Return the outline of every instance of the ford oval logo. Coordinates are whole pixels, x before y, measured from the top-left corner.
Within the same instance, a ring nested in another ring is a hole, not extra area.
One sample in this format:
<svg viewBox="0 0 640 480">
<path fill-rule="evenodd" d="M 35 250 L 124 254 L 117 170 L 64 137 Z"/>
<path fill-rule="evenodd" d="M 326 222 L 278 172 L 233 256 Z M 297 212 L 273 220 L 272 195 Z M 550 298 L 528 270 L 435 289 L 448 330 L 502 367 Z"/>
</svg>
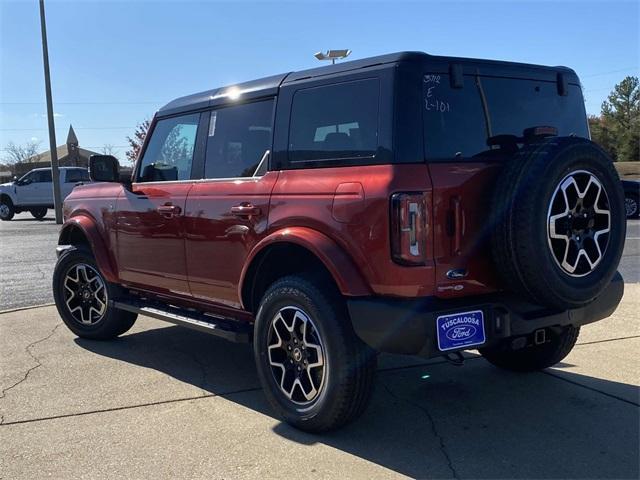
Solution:
<svg viewBox="0 0 640 480">
<path fill-rule="evenodd" d="M 446 331 L 446 336 L 449 340 L 456 341 L 463 340 L 474 336 L 477 330 L 475 326 L 471 325 L 465 325 L 461 326 L 455 326 Z"/>
</svg>

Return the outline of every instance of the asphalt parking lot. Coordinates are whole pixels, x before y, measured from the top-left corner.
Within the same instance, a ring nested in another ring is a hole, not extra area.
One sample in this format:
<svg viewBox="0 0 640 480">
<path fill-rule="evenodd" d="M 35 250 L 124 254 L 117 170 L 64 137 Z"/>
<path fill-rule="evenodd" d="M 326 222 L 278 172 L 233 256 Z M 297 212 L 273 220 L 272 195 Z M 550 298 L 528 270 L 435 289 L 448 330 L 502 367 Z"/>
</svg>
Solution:
<svg viewBox="0 0 640 480">
<path fill-rule="evenodd" d="M 373 400 L 362 418 L 339 432 L 318 436 L 300 433 L 273 417 L 258 384 L 250 346 L 236 344 L 143 317 L 128 334 L 113 342 L 94 342 L 75 338 L 62 324 L 53 306 L 0 313 L 0 478 L 317 478 L 635 478 L 640 477 L 640 323 L 640 283 L 627 283 L 623 303 L 611 318 L 584 328 L 577 346 L 564 362 L 544 372 L 522 375 L 499 371 L 472 351 L 462 368 L 441 361 L 381 355 Z M 0 270 L 2 309 L 48 302 L 57 226 L 51 221 L 28 220 L 0 223 L 3 254 Z M 638 281 L 640 225 L 635 221 L 630 224 L 622 271 L 627 280 Z"/>
</svg>

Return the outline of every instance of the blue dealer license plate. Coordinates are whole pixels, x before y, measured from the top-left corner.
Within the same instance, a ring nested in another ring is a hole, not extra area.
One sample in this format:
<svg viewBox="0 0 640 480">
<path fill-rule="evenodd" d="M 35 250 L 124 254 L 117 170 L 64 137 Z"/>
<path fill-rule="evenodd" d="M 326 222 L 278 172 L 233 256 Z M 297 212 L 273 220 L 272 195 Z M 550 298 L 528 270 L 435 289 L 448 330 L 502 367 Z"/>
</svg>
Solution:
<svg viewBox="0 0 640 480">
<path fill-rule="evenodd" d="M 483 312 L 480 310 L 471 311 L 447 315 L 439 316 L 436 321 L 438 347 L 440 351 L 444 351 L 480 345 L 484 344 L 486 340 L 485 333 Z"/>
</svg>

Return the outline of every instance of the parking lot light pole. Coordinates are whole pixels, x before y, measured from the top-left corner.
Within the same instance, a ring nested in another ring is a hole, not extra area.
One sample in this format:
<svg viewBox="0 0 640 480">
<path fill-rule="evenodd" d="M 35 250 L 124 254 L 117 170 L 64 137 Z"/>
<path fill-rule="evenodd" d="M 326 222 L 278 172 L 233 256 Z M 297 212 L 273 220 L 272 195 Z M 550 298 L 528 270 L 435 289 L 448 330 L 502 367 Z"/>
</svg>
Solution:
<svg viewBox="0 0 640 480">
<path fill-rule="evenodd" d="M 46 98 L 51 161 L 53 190 L 55 217 L 57 224 L 62 224 L 62 203 L 59 176 L 59 168 L 57 154 L 57 148 L 55 134 L 55 129 L 50 78 L 50 76 L 45 15 L 44 0 L 39 0 L 43 57 L 45 81 Z"/>
</svg>

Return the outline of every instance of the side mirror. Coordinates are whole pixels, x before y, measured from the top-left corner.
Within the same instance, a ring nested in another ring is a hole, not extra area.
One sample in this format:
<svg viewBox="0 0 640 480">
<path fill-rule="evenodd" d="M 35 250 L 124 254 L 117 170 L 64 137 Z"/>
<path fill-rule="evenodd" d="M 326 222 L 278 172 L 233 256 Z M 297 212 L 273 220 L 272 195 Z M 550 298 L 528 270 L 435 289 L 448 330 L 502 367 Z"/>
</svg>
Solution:
<svg viewBox="0 0 640 480">
<path fill-rule="evenodd" d="M 99 182 L 119 182 L 119 164 L 117 159 L 110 155 L 92 155 L 89 160 L 89 174 L 92 181 Z"/>
</svg>

